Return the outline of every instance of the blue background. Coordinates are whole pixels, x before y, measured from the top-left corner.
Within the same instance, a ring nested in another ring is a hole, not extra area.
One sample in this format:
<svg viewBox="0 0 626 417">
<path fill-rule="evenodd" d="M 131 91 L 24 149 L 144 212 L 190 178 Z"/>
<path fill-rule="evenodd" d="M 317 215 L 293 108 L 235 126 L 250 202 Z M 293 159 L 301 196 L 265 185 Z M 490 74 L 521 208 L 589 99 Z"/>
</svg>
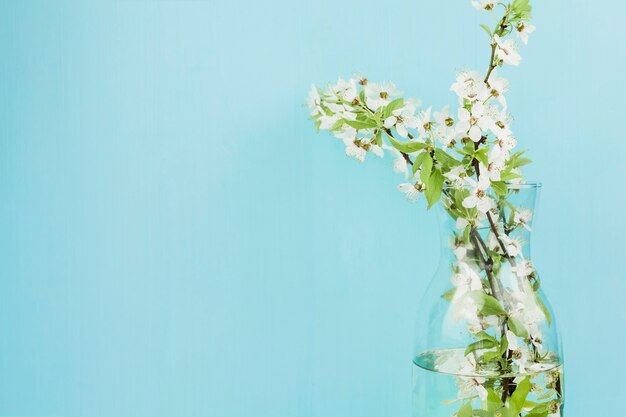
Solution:
<svg viewBox="0 0 626 417">
<path fill-rule="evenodd" d="M 224 2 L 54 2 L 4 1 L 0 7 L 0 199 L 0 416 L 167 416 L 258 417 L 409 416 L 411 354 L 416 305 L 436 266 L 439 248 L 436 218 L 421 206 L 408 205 L 394 188 L 400 179 L 389 171 L 389 161 L 370 160 L 363 167 L 345 157 L 340 142 L 314 131 L 302 104 L 311 83 L 323 84 L 359 70 L 373 80 L 394 80 L 404 92 L 439 107 L 456 99 L 448 90 L 459 68 L 485 69 L 488 40 L 477 24 L 489 17 L 473 10 L 468 1 L 230 1 Z M 512 81 L 509 106 L 516 118 L 515 132 L 535 163 L 526 170 L 528 178 L 545 183 L 534 240 L 534 258 L 560 322 L 566 357 L 567 416 L 623 415 L 625 294 L 623 242 L 626 237 L 624 131 L 625 6 L 619 2 L 557 1 L 539 2 L 535 9 L 537 31 L 522 52 L 524 65 L 500 72 Z"/>
</svg>

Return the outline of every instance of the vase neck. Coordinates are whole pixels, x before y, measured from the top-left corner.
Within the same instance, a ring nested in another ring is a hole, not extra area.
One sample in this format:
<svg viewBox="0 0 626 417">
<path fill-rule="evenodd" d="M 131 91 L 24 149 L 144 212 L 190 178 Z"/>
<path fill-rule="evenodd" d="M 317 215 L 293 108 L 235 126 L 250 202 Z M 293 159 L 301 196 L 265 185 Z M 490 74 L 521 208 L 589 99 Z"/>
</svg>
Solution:
<svg viewBox="0 0 626 417">
<path fill-rule="evenodd" d="M 506 197 L 501 199 L 492 210 L 484 214 L 480 214 L 472 233 L 476 233 L 481 245 L 485 245 L 492 251 L 500 252 L 505 256 L 509 256 L 523 261 L 531 259 L 531 247 L 536 208 L 540 187 L 536 185 L 528 185 L 510 190 Z M 465 229 L 463 221 L 455 218 L 451 215 L 444 202 L 439 208 L 440 230 L 442 262 L 448 263 L 461 255 L 464 247 L 468 249 L 473 246 L 474 238 L 468 238 L 469 231 Z"/>
</svg>

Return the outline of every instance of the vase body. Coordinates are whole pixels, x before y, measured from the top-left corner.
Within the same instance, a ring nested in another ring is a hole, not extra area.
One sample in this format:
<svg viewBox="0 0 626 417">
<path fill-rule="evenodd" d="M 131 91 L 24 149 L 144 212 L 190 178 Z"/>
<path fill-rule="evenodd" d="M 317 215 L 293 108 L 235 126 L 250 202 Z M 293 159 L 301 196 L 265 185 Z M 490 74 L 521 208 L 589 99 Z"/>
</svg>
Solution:
<svg viewBox="0 0 626 417">
<path fill-rule="evenodd" d="M 554 314 L 541 288 L 539 276 L 532 263 L 530 251 L 532 224 L 540 186 L 536 184 L 509 186 L 508 192 L 494 208 L 473 225 L 466 225 L 452 214 L 449 205 L 451 200 L 442 199 L 440 214 L 441 256 L 439 267 L 419 306 L 413 362 L 413 417 L 556 417 L 564 415 L 562 354 Z"/>
</svg>

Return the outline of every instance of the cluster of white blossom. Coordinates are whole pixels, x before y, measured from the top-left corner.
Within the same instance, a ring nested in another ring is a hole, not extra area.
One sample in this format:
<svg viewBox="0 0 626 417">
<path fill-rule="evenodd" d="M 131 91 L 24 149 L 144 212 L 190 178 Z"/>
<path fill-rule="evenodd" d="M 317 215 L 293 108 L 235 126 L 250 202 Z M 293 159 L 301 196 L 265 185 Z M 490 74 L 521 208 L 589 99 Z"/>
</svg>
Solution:
<svg viewBox="0 0 626 417">
<path fill-rule="evenodd" d="M 501 4 L 506 12 L 493 29 L 483 25 L 490 38 L 491 56 L 488 69 L 485 73 L 473 70 L 460 71 L 450 89 L 457 96 L 458 106 L 454 109 L 448 105 L 438 111 L 429 108 L 421 108 L 418 100 L 403 98 L 393 82 L 373 83 L 363 76 L 341 79 L 324 89 L 312 86 L 307 104 L 318 129 L 327 130 L 343 142 L 347 156 L 363 163 L 369 153 L 381 158 L 388 154 L 393 158 L 392 169 L 405 177 L 398 188 L 410 202 L 415 202 L 423 193 L 430 207 L 442 198 L 444 207 L 456 221 L 453 248 L 455 259 L 452 266 L 451 312 L 455 319 L 466 321 L 470 334 L 477 338 L 483 337 L 486 346 L 503 350 L 504 356 L 511 361 L 511 371 L 522 375 L 529 371 L 540 371 L 543 365 L 537 360 L 543 349 L 541 327 L 549 318 L 536 295 L 538 282 L 532 262 L 524 257 L 524 242 L 511 231 L 531 231 L 532 210 L 512 206 L 505 197 L 523 181 L 520 167 L 530 162 L 515 150 L 517 141 L 511 128 L 512 118 L 508 112 L 506 94 L 509 90 L 509 82 L 498 75 L 498 68 L 507 65 L 518 66 L 522 60 L 513 33 L 525 44 L 536 28 L 528 22 L 531 10 L 527 0 L 513 0 L 508 4 L 487 0 L 473 0 L 473 8 L 491 12 Z M 487 396 L 484 378 L 461 378 L 460 398 L 479 397 L 484 400 Z M 502 272 L 504 263 L 508 263 L 507 269 L 517 282 L 516 286 L 505 287 L 502 283 L 494 284 Z M 466 355 L 465 367 L 475 369 L 478 365 L 472 355 Z M 477 231 L 486 225 L 492 229 L 484 238 Z M 500 333 L 500 341 L 486 332 L 490 329 Z M 504 216 L 505 206 L 511 215 Z"/>
</svg>

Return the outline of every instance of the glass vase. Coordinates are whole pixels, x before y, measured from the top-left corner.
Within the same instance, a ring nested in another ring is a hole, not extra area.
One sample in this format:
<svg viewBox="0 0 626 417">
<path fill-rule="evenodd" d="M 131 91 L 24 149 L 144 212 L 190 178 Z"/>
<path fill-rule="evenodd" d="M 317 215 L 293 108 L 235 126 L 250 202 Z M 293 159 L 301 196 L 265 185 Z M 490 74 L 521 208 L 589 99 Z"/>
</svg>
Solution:
<svg viewBox="0 0 626 417">
<path fill-rule="evenodd" d="M 485 213 L 477 212 L 477 224 L 468 224 L 458 216 L 459 210 L 468 210 L 453 206 L 452 193 L 470 193 L 464 189 L 445 188 L 440 208 L 441 257 L 439 267 L 420 304 L 418 315 L 413 363 L 413 417 L 547 417 L 564 416 L 562 357 L 559 336 L 551 307 L 542 290 L 538 274 L 532 263 L 530 249 L 534 215 L 540 184 L 508 184 L 508 188 L 502 191 L 494 207 Z"/>
</svg>

